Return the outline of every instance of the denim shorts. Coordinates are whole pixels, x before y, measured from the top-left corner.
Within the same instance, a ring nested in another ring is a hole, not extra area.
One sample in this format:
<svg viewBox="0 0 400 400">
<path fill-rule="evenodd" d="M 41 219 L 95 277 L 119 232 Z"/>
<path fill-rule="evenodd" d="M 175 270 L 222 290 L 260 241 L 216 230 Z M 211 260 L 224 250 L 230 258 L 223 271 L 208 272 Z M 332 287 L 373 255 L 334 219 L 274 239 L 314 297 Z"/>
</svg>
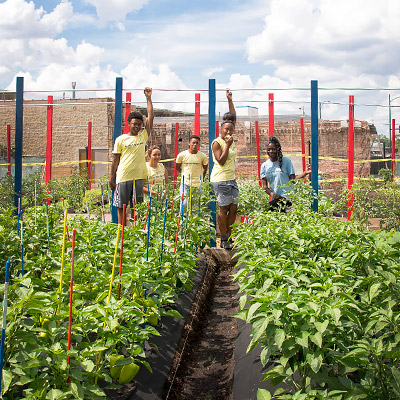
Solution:
<svg viewBox="0 0 400 400">
<path fill-rule="evenodd" d="M 238 204 L 239 192 L 238 186 L 236 180 L 231 180 L 229 181 L 215 182 L 211 182 L 217 201 L 219 206 L 227 206 L 231 204 Z"/>
</svg>

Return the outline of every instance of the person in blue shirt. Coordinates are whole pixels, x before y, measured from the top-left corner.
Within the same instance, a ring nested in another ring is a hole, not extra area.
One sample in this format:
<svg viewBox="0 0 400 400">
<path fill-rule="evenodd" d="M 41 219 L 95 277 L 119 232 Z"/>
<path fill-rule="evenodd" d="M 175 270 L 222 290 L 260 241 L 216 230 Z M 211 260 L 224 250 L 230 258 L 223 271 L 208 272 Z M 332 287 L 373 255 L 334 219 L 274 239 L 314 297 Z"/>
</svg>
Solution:
<svg viewBox="0 0 400 400">
<path fill-rule="evenodd" d="M 304 178 L 312 172 L 308 169 L 296 177 L 291 159 L 283 156 L 281 146 L 279 141 L 275 136 L 271 136 L 268 141 L 267 152 L 269 159 L 262 164 L 260 175 L 263 189 L 271 198 L 269 205 L 269 210 L 278 210 L 284 212 L 287 206 L 291 206 L 290 197 L 291 187 L 286 186 L 291 180 Z"/>
</svg>

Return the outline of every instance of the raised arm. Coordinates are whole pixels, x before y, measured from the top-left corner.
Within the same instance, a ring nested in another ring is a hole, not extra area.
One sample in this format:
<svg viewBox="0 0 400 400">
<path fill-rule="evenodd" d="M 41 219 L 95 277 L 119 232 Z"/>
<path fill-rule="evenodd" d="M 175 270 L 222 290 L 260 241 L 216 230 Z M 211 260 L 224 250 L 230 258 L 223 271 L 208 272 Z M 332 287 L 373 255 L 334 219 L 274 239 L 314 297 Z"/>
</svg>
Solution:
<svg viewBox="0 0 400 400">
<path fill-rule="evenodd" d="M 145 128 L 150 136 L 151 132 L 151 131 L 153 127 L 154 116 L 154 112 L 153 107 L 151 96 L 152 94 L 152 90 L 149 86 L 144 89 L 144 93 L 146 97 L 147 101 L 147 115 L 145 127 Z"/>
<path fill-rule="evenodd" d="M 236 124 L 236 113 L 232 98 L 232 92 L 229 90 L 226 91 L 227 101 L 228 99 L 229 112 L 231 112 L 234 116 L 234 121 Z"/>
</svg>

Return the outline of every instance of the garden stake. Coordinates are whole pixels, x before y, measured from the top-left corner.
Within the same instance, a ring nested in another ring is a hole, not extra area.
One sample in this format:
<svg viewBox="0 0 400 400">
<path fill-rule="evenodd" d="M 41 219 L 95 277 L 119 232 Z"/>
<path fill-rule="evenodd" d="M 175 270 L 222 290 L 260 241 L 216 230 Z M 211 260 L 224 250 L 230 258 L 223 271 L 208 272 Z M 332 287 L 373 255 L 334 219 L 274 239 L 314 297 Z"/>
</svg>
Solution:
<svg viewBox="0 0 400 400">
<path fill-rule="evenodd" d="M 73 285 L 74 263 L 74 257 L 75 239 L 76 229 L 73 229 L 72 234 L 72 244 L 71 263 L 71 267 L 70 288 L 70 297 L 69 312 L 69 316 L 68 337 L 68 351 L 70 350 L 71 346 L 71 337 L 72 317 L 72 313 L 73 291 Z M 68 366 L 70 366 L 70 356 L 69 354 L 67 360 Z M 70 380 L 69 371 L 68 373 L 68 377 L 67 381 L 69 384 Z"/>
<path fill-rule="evenodd" d="M 152 198 L 151 193 L 150 191 L 149 202 L 149 206 L 147 230 L 147 237 L 146 254 L 146 261 L 148 261 L 149 251 L 149 240 L 150 234 L 151 216 L 151 204 Z"/>
<path fill-rule="evenodd" d="M 59 292 L 61 295 L 62 291 L 62 282 L 63 278 L 64 258 L 65 252 L 66 232 L 67 214 L 67 210 L 65 210 L 64 215 L 64 226 L 63 233 L 62 252 L 61 264 L 60 275 L 60 281 Z M 59 307 L 60 309 L 60 304 Z"/>
<path fill-rule="evenodd" d="M 19 192 L 18 203 L 18 211 L 17 209 L 18 215 L 17 228 L 17 232 L 19 235 L 20 231 L 20 224 L 19 226 L 20 221 L 21 205 L 21 192 Z"/>
<path fill-rule="evenodd" d="M 103 222 L 105 222 L 105 216 L 104 201 L 103 189 L 103 185 L 101 183 L 101 190 L 102 206 Z"/>
<path fill-rule="evenodd" d="M 1 394 L 2 384 L 3 365 L 4 359 L 5 336 L 6 322 L 7 310 L 8 296 L 9 282 L 10 266 L 10 262 L 9 259 L 6 263 L 5 282 L 4 289 L 3 312 L 1 337 L 0 354 L 0 392 Z"/>
<path fill-rule="evenodd" d="M 189 199 L 189 206 L 188 210 L 189 216 L 191 216 L 192 206 L 192 172 L 190 175 L 190 182 Z"/>
<path fill-rule="evenodd" d="M 110 213 L 112 213 L 112 203 L 110 201 L 110 197 L 108 183 L 107 184 L 107 197 L 110 210 Z"/>
<path fill-rule="evenodd" d="M 23 212 L 21 209 L 21 239 L 20 243 L 21 255 L 21 274 L 23 277 L 24 273 L 24 261 L 23 257 L 24 253 L 23 240 Z"/>
<path fill-rule="evenodd" d="M 156 224 L 158 212 L 158 208 L 159 194 L 159 185 L 157 185 L 157 195 L 155 208 L 154 225 Z"/>
<path fill-rule="evenodd" d="M 175 240 L 174 249 L 174 253 L 176 252 L 177 242 L 179 230 L 180 220 L 181 218 L 181 214 L 179 214 L 177 226 L 177 228 Z M 184 193 L 182 193 L 181 198 L 181 202 L 183 206 L 183 201 Z"/>
<path fill-rule="evenodd" d="M 165 233 L 166 223 L 167 207 L 168 199 L 165 199 L 165 205 L 164 216 L 163 227 L 162 240 L 161 253 L 160 258 L 160 262 L 162 262 L 163 252 L 164 241 Z"/>
<path fill-rule="evenodd" d="M 122 273 L 122 269 L 123 251 L 123 246 L 124 232 L 126 213 L 126 204 L 123 204 L 123 209 L 122 228 L 121 237 L 120 256 L 120 262 L 119 277 L 121 278 Z M 119 279 L 118 288 L 118 300 L 120 300 L 121 288 L 121 279 Z"/>
<path fill-rule="evenodd" d="M 35 226 L 35 230 L 37 226 L 37 183 L 35 179 L 35 183 L 34 200 L 34 210 Z"/>
<path fill-rule="evenodd" d="M 136 214 L 135 210 L 136 206 L 136 191 L 135 182 L 135 178 L 133 178 L 133 226 L 137 225 L 136 224 Z"/>
<path fill-rule="evenodd" d="M 183 198 L 182 196 L 181 209 L 181 218 L 182 222 L 181 229 L 181 240 L 183 237 L 183 227 L 184 211 L 184 203 Z"/>
<path fill-rule="evenodd" d="M 112 272 L 110 280 L 109 292 L 108 293 L 107 303 L 109 303 L 111 298 L 112 286 L 114 278 L 115 269 L 116 261 L 118 250 L 118 245 L 120 232 L 121 224 L 118 224 L 117 235 L 115 249 L 113 263 Z"/>
<path fill-rule="evenodd" d="M 112 271 L 110 279 L 110 283 L 107 300 L 107 304 L 109 303 L 111 298 L 112 286 L 114 278 L 115 269 L 116 261 L 118 250 L 118 246 L 120 231 L 121 224 L 118 224 L 116 241 L 115 250 L 114 254 Z M 99 365 L 103 351 L 100 351 L 98 356 L 97 363 L 97 369 Z M 96 375 L 94 383 L 97 384 L 98 378 Z M 105 327 L 106 323 L 106 321 L 104 321 L 103 327 Z"/>
<path fill-rule="evenodd" d="M 47 234 L 48 248 L 50 248 L 49 237 L 49 217 L 48 208 L 48 204 L 46 201 L 46 222 Z"/>
<path fill-rule="evenodd" d="M 66 231 L 67 237 L 67 241 L 69 241 L 69 234 L 68 227 L 66 224 Z M 66 211 L 65 205 L 64 201 L 64 198 L 62 198 L 63 210 L 64 214 Z"/>
<path fill-rule="evenodd" d="M 173 187 L 172 195 L 171 208 L 171 213 L 170 218 L 172 218 L 173 214 L 174 197 L 175 186 L 174 184 Z"/>
<path fill-rule="evenodd" d="M 144 230 L 146 229 L 147 221 L 149 213 L 149 204 L 151 203 L 148 203 L 146 217 L 143 229 Z M 144 233 L 143 236 L 144 238 Z"/>
</svg>

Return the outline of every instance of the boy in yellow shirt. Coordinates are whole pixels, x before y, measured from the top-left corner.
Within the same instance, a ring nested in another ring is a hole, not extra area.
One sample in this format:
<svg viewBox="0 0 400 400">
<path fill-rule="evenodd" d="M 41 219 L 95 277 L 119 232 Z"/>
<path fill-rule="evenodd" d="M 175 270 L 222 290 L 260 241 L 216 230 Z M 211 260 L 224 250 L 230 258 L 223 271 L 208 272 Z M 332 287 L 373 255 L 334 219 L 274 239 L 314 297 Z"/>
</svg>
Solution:
<svg viewBox="0 0 400 400">
<path fill-rule="evenodd" d="M 147 100 L 147 117 L 145 120 L 142 114 L 136 111 L 129 114 L 128 119 L 128 123 L 130 128 L 129 132 L 118 137 L 115 142 L 113 152 L 114 157 L 112 163 L 109 184 L 111 189 L 115 189 L 113 201 L 113 205 L 118 208 L 118 223 L 122 224 L 123 208 L 123 204 L 133 206 L 133 179 L 135 179 L 136 201 L 143 202 L 143 181 L 147 175 L 147 170 L 145 156 L 145 145 L 153 127 L 154 115 L 153 107 L 151 98 L 152 92 L 151 88 L 147 87 L 143 90 Z M 113 182 L 116 175 L 116 184 Z"/>
<path fill-rule="evenodd" d="M 190 186 L 192 186 L 192 194 L 198 193 L 198 189 L 203 181 L 208 168 L 208 158 L 205 154 L 198 150 L 200 143 L 200 137 L 196 135 L 191 135 L 189 141 L 189 149 L 179 153 L 176 159 L 176 168 L 178 173 L 182 173 L 182 178 L 180 188 L 180 194 L 184 193 L 184 207 L 187 207 L 188 200 L 188 196 L 190 192 Z"/>
</svg>

